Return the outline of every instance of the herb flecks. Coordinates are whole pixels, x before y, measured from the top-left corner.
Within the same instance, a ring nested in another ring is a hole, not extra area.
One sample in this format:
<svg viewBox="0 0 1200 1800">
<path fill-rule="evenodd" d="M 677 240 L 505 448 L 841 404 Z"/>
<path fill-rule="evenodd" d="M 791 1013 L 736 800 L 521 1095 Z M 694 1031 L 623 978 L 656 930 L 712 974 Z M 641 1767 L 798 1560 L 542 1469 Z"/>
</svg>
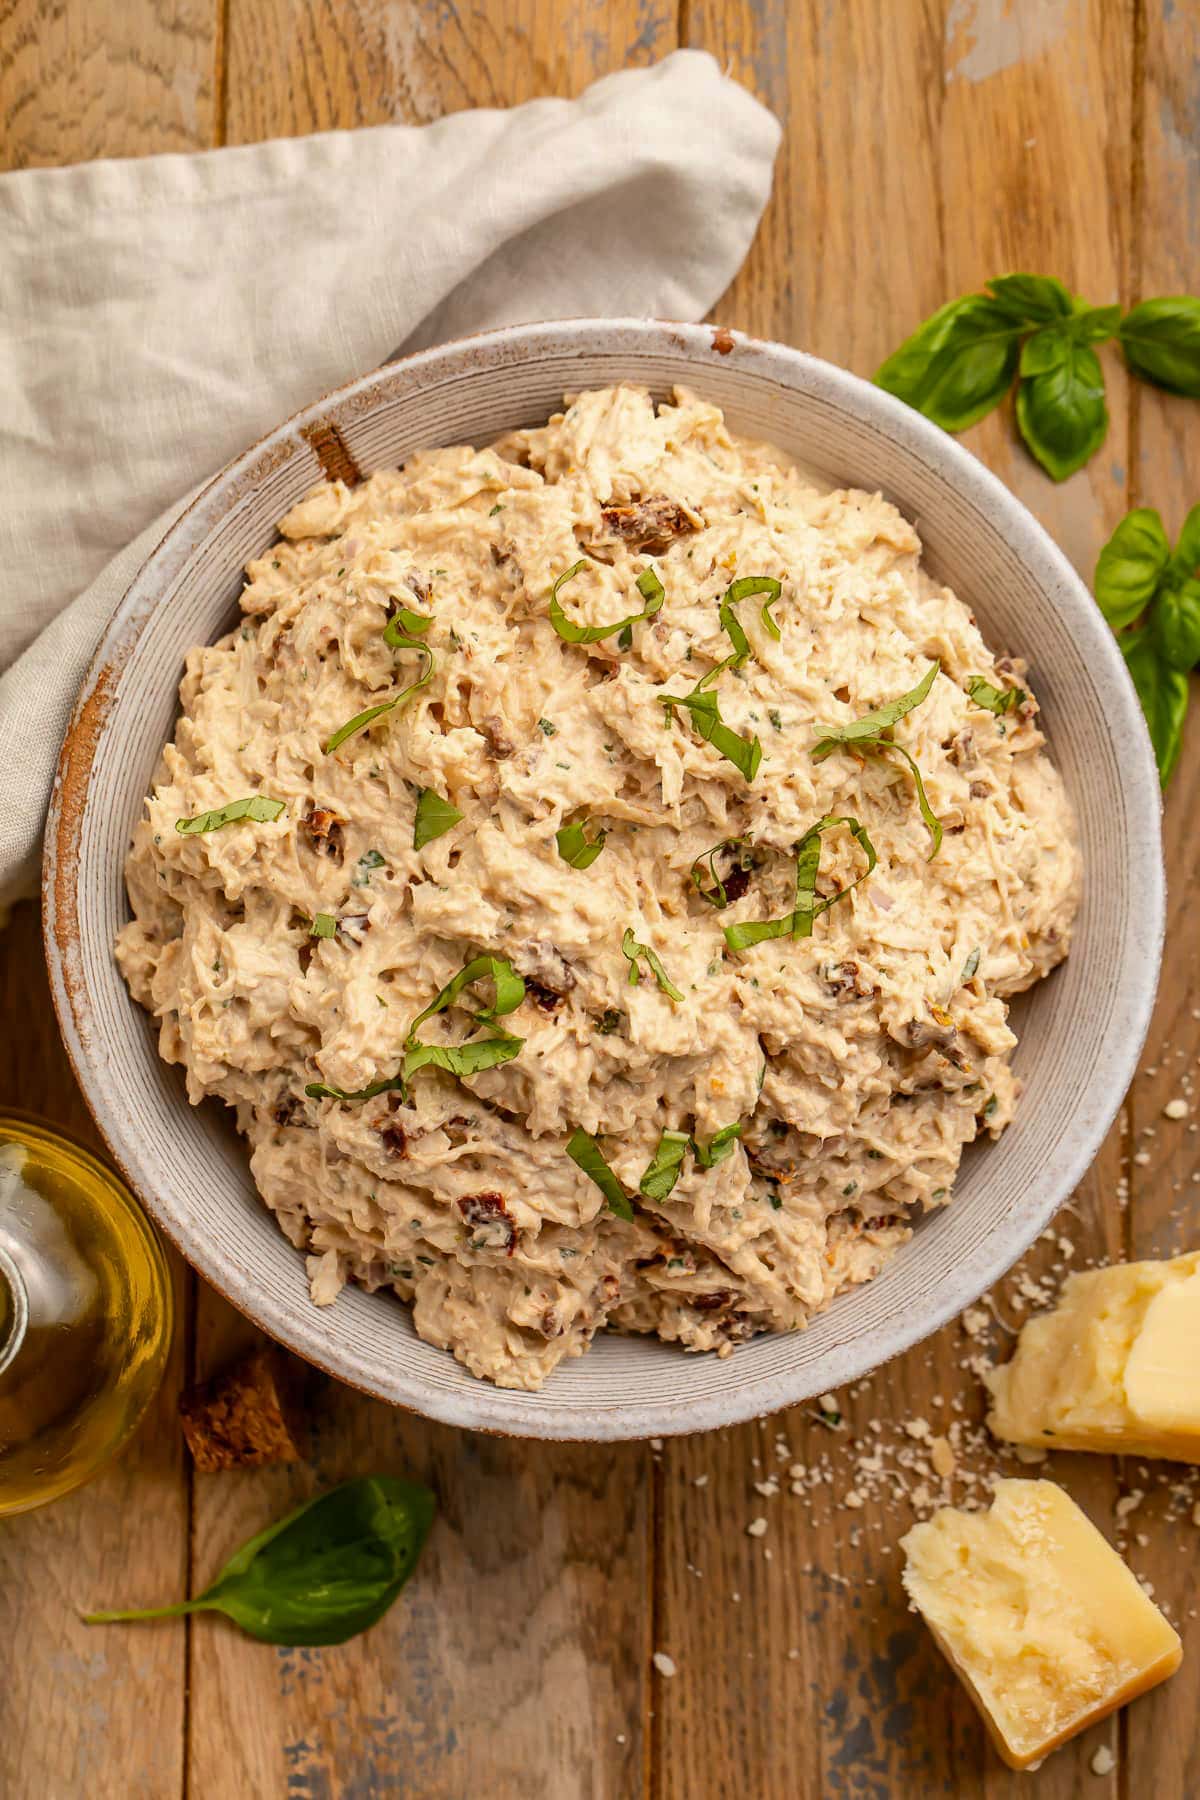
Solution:
<svg viewBox="0 0 1200 1800">
<path fill-rule="evenodd" d="M 252 795 L 190 817 L 176 819 L 175 830 L 182 835 L 196 835 L 210 832 L 240 821 L 275 822 L 286 810 L 285 802 L 260 795 Z"/>
</svg>

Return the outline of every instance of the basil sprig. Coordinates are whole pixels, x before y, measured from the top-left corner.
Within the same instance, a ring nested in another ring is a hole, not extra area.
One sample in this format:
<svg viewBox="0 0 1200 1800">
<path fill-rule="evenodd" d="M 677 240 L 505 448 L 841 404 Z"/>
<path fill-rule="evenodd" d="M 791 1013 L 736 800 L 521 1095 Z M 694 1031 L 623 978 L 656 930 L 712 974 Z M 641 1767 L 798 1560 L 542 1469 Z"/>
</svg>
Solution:
<svg viewBox="0 0 1200 1800">
<path fill-rule="evenodd" d="M 566 1147 L 568 1155 L 582 1171 L 603 1193 L 611 1212 L 630 1223 L 634 1217 L 632 1205 L 621 1184 L 601 1152 L 596 1137 L 578 1128 L 572 1135 Z"/>
<path fill-rule="evenodd" d="M 423 657 L 423 666 L 417 678 L 389 700 L 372 705 L 354 716 L 335 731 L 323 747 L 323 754 L 330 755 L 351 737 L 397 707 L 431 680 L 435 664 L 433 651 L 422 640 L 432 623 L 431 619 L 404 606 L 399 606 L 397 612 L 388 622 L 382 634 L 384 643 L 395 649 L 415 649 Z"/>
<path fill-rule="evenodd" d="M 952 432 L 962 431 L 993 410 L 1017 380 L 1016 422 L 1030 453 L 1055 480 L 1064 480 L 1085 463 L 1105 439 L 1108 424 L 1104 374 L 1093 346 L 1117 336 L 1130 372 L 1180 394 L 1200 396 L 1200 299 L 1189 295 L 1145 301 L 1123 316 L 1119 305 L 1091 306 L 1052 277 L 1017 273 L 989 281 L 987 293 L 964 296 L 935 312 L 876 372 L 875 382 Z"/>
<path fill-rule="evenodd" d="M 1002 716 L 1020 706 L 1028 696 L 1022 688 L 1000 689 L 981 675 L 971 675 L 967 681 L 967 694 L 974 703 L 998 716 Z"/>
<path fill-rule="evenodd" d="M 709 1170 L 731 1153 L 742 1132 L 741 1122 L 736 1122 L 721 1128 L 715 1134 L 706 1147 L 689 1134 L 667 1129 L 662 1133 L 654 1154 L 639 1182 L 639 1190 L 644 1197 L 653 1201 L 662 1201 L 669 1197 L 680 1176 L 685 1155 L 690 1149 L 701 1169 Z"/>
<path fill-rule="evenodd" d="M 587 837 L 588 819 L 562 826 L 555 833 L 558 855 L 574 869 L 583 870 L 591 866 L 602 852 L 609 832 L 604 829 L 598 830 L 594 838 Z"/>
<path fill-rule="evenodd" d="M 285 802 L 260 795 L 253 795 L 192 816 L 178 819 L 175 826 L 177 833 L 187 835 L 206 833 L 239 821 L 274 822 L 286 811 Z"/>
<path fill-rule="evenodd" d="M 463 815 L 459 809 L 431 789 L 424 786 L 418 794 L 414 819 L 413 847 L 418 850 L 446 833 L 462 820 Z"/>
<path fill-rule="evenodd" d="M 748 921 L 723 928 L 725 942 L 731 951 L 738 952 L 766 940 L 787 936 L 797 940 L 811 936 L 815 919 L 853 891 L 877 866 L 877 854 L 865 829 L 854 816 L 830 816 L 818 820 L 804 835 L 795 852 L 795 896 L 792 911 L 774 920 Z M 837 825 L 845 824 L 863 851 L 868 863 L 863 873 L 847 886 L 826 897 L 817 897 L 816 884 L 819 869 L 822 833 Z"/>
<path fill-rule="evenodd" d="M 490 1037 L 458 1045 L 433 1045 L 422 1042 L 417 1034 L 422 1024 L 457 1001 L 467 986 L 483 979 L 494 983 L 495 1003 L 474 1014 L 474 1025 L 483 1027 L 519 1008 L 525 997 L 525 983 L 507 960 L 484 954 L 469 960 L 427 1007 L 413 1019 L 406 1035 L 402 1078 L 407 1083 L 422 1067 L 435 1066 L 457 1076 L 474 1074 L 517 1057 L 526 1041 L 498 1027 Z"/>
<path fill-rule="evenodd" d="M 625 929 L 620 950 L 629 962 L 628 985 L 637 985 L 640 979 L 639 958 L 646 961 L 660 989 L 676 1002 L 682 1002 L 685 996 L 668 978 L 661 960 L 651 947 L 636 940 L 632 928 Z"/>
<path fill-rule="evenodd" d="M 1190 509 L 1173 552 L 1158 511 L 1145 508 L 1134 509 L 1122 520 L 1099 555 L 1094 581 L 1096 600 L 1115 633 L 1145 713 L 1164 789 L 1178 761 L 1188 702 L 1188 673 L 1200 660 L 1200 504 Z"/>
<path fill-rule="evenodd" d="M 635 583 L 646 604 L 641 610 L 613 622 L 597 626 L 581 626 L 569 620 L 559 599 L 560 590 L 590 564 L 586 559 L 580 559 L 556 578 L 551 586 L 549 612 L 550 621 L 558 635 L 566 642 L 574 644 L 598 642 L 616 633 L 629 632 L 636 623 L 654 617 L 662 608 L 665 598 L 665 590 L 655 571 L 650 566 L 641 571 Z"/>
<path fill-rule="evenodd" d="M 848 726 L 832 729 L 823 736 L 811 752 L 814 761 L 820 762 L 839 749 L 847 749 L 864 754 L 900 757 L 908 766 L 912 775 L 922 819 L 930 835 L 932 845 L 929 860 L 938 854 L 943 838 L 943 827 L 929 804 L 921 772 L 915 760 L 907 750 L 883 734 L 926 699 L 940 668 L 940 662 L 933 662 L 919 683 L 904 695 L 870 712 Z"/>
<path fill-rule="evenodd" d="M 214 1581 L 196 1598 L 157 1608 L 85 1613 L 85 1624 L 165 1618 L 203 1611 L 222 1612 L 251 1636 L 269 1644 L 306 1647 L 339 1644 L 368 1629 L 389 1609 L 412 1573 L 434 1518 L 436 1502 L 429 1488 L 385 1475 L 351 1480 L 318 1496 L 248 1541 L 228 1562 Z"/>
</svg>

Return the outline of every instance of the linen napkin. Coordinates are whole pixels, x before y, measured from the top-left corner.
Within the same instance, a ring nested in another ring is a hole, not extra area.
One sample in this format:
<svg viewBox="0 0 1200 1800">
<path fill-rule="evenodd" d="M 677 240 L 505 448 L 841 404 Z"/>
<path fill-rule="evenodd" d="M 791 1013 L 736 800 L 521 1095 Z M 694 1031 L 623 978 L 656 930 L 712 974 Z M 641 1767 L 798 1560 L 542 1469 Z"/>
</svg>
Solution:
<svg viewBox="0 0 1200 1800">
<path fill-rule="evenodd" d="M 0 810 L 0 904 L 35 888 L 38 844 L 60 743 L 81 680 L 103 628 L 144 557 L 200 484 L 249 443 L 302 404 L 396 354 L 491 325 L 586 314 L 701 318 L 739 268 L 768 197 L 779 124 L 704 53 L 680 50 L 652 68 L 606 76 L 575 100 L 541 99 L 510 110 L 469 110 L 424 127 L 386 126 L 241 147 L 0 175 L 0 495 L 0 669 L 0 763 L 6 773 Z"/>
</svg>

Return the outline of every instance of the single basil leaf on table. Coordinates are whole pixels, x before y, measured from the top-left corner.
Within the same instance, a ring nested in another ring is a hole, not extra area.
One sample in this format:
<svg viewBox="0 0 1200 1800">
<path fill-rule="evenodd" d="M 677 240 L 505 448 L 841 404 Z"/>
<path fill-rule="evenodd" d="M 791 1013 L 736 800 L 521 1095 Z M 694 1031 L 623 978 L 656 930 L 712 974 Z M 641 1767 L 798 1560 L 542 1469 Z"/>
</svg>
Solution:
<svg viewBox="0 0 1200 1800">
<path fill-rule="evenodd" d="M 636 940 L 631 927 L 625 929 L 620 950 L 629 962 L 628 985 L 637 985 L 640 978 L 639 959 L 645 959 L 660 989 L 676 1002 L 682 1002 L 685 996 L 668 978 L 662 961 L 651 947 Z"/>
<path fill-rule="evenodd" d="M 971 675 L 967 681 L 967 693 L 974 703 L 998 716 L 1002 716 L 1022 704 L 1026 697 L 1025 691 L 1019 688 L 1001 689 L 992 684 L 982 675 Z"/>
<path fill-rule="evenodd" d="M 200 1611 L 220 1611 L 261 1642 L 303 1647 L 339 1644 L 369 1628 L 388 1610 L 412 1573 L 434 1518 L 436 1502 L 429 1488 L 392 1477 L 376 1476 L 349 1481 L 312 1500 L 249 1541 L 232 1557 L 213 1583 L 196 1598 L 159 1608 L 87 1613 L 83 1618 L 88 1624 L 173 1617 Z"/>
<path fill-rule="evenodd" d="M 609 623 L 596 626 L 582 626 L 568 619 L 559 597 L 562 588 L 590 565 L 586 558 L 579 560 L 554 579 L 550 591 L 549 619 L 554 629 L 563 641 L 573 644 L 596 643 L 618 632 L 623 637 L 637 622 L 654 617 L 661 609 L 665 599 L 665 591 L 655 571 L 651 568 L 643 569 L 635 583 L 646 604 L 641 610 Z"/>
<path fill-rule="evenodd" d="M 1188 704 L 1188 676 L 1169 666 L 1158 653 L 1151 630 L 1142 628 L 1120 634 L 1117 639 L 1142 705 L 1159 770 L 1161 786 L 1165 789 L 1177 763 L 1182 745 L 1182 732 Z"/>
<path fill-rule="evenodd" d="M 418 850 L 443 835 L 463 819 L 463 814 L 449 801 L 443 798 L 430 788 L 422 788 L 418 794 L 414 819 L 413 847 Z"/>
<path fill-rule="evenodd" d="M 201 813 L 189 818 L 181 818 L 176 821 L 175 829 L 181 836 L 206 833 L 240 821 L 275 822 L 286 810 L 285 802 L 260 795 L 253 795 Z"/>
<path fill-rule="evenodd" d="M 1028 323 L 1047 322 L 1071 316 L 1074 304 L 1071 294 L 1062 283 L 1055 278 L 1027 273 L 1014 273 L 990 280 L 987 285 L 993 295 L 1015 318 Z"/>
<path fill-rule="evenodd" d="M 691 1141 L 688 1134 L 664 1129 L 652 1159 L 640 1179 L 639 1190 L 644 1197 L 658 1202 L 668 1198 L 678 1180 L 684 1158 Z"/>
<path fill-rule="evenodd" d="M 1023 323 L 1004 302 L 976 294 L 950 302 L 925 322 L 874 374 L 875 383 L 920 411 L 950 432 L 962 431 L 990 412 L 1006 394 L 1016 373 Z"/>
<path fill-rule="evenodd" d="M 1132 623 L 1150 603 L 1170 558 L 1170 548 L 1159 513 L 1150 508 L 1138 508 L 1129 512 L 1120 522 L 1099 555 L 1094 578 L 1095 598 L 1106 620 L 1116 632 Z"/>
<path fill-rule="evenodd" d="M 1129 368 L 1138 376 L 1177 394 L 1200 398 L 1200 298 L 1190 295 L 1149 299 L 1131 309 L 1122 320 L 1118 336 Z"/>
<path fill-rule="evenodd" d="M 1062 481 L 1083 466 L 1104 440 L 1108 425 L 1103 372 L 1092 348 L 1071 342 L 1066 358 L 1042 373 L 1022 377 L 1017 391 L 1016 416 L 1020 433 L 1034 457 L 1055 480 Z"/>
<path fill-rule="evenodd" d="M 612 1212 L 626 1221 L 632 1221 L 634 1216 L 632 1205 L 621 1184 L 601 1153 L 596 1137 L 578 1128 L 572 1135 L 566 1147 L 568 1155 L 582 1171 L 603 1193 Z"/>
<path fill-rule="evenodd" d="M 587 837 L 588 819 L 559 827 L 555 835 L 558 854 L 571 867 L 578 870 L 586 870 L 595 862 L 603 850 L 608 833 L 606 829 L 600 829 L 594 838 Z"/>
<path fill-rule="evenodd" d="M 1149 629 L 1159 654 L 1172 669 L 1186 674 L 1200 662 L 1200 580 L 1187 578 L 1180 582 L 1166 584 L 1160 591 L 1149 620 Z"/>
<path fill-rule="evenodd" d="M 1200 578 L 1200 503 L 1190 509 L 1184 521 L 1170 565 L 1173 573 L 1182 578 Z"/>
</svg>

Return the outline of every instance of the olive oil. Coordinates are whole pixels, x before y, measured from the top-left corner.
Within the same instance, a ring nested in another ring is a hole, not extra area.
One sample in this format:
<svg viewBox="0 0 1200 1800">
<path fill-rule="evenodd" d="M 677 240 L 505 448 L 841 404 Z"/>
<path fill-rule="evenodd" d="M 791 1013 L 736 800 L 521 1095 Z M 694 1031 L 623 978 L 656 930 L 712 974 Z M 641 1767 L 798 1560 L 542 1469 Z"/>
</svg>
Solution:
<svg viewBox="0 0 1200 1800">
<path fill-rule="evenodd" d="M 0 1514 L 25 1510 L 55 1499 L 88 1479 L 129 1437 L 158 1386 L 170 1345 L 173 1317 L 169 1275 L 160 1242 L 123 1185 L 89 1153 L 39 1122 L 0 1112 Z"/>
</svg>

